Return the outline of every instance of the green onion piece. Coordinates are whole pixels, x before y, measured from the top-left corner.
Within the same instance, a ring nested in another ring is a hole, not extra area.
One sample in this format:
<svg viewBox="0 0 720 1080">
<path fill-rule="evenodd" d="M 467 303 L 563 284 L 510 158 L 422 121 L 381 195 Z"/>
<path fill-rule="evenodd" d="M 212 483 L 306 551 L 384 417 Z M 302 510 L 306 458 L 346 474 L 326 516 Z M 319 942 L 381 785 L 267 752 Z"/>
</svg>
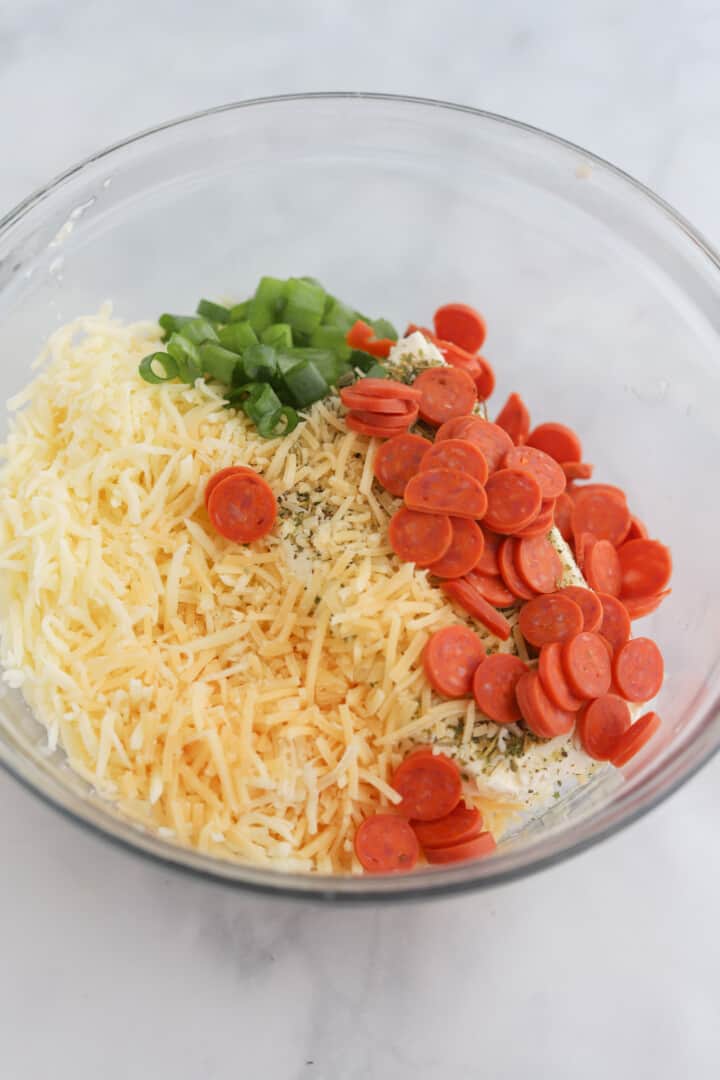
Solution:
<svg viewBox="0 0 720 1080">
<path fill-rule="evenodd" d="M 320 326 L 315 329 L 310 336 L 310 346 L 335 351 L 339 359 L 349 360 L 352 350 L 346 341 L 346 331 L 338 327 L 328 326 Z"/>
<path fill-rule="evenodd" d="M 251 300 L 247 300 L 234 305 L 230 310 L 230 322 L 235 322 L 244 321 L 247 319 Z"/>
<path fill-rule="evenodd" d="M 389 377 L 387 369 L 382 365 L 376 362 L 375 362 L 366 370 L 366 377 L 375 378 L 385 378 Z"/>
<path fill-rule="evenodd" d="M 244 351 L 239 365 L 235 372 L 235 386 L 243 383 L 266 382 L 276 375 L 278 367 L 278 360 L 274 349 L 268 345 L 256 344 L 247 347 Z"/>
<path fill-rule="evenodd" d="M 258 338 L 248 321 L 242 321 L 234 322 L 220 328 L 218 332 L 219 342 L 225 347 L 237 353 L 242 353 L 247 347 L 258 343 Z"/>
<path fill-rule="evenodd" d="M 198 347 L 180 334 L 176 332 L 172 334 L 167 344 L 167 351 L 176 362 L 180 379 L 191 385 L 201 376 L 202 372 Z"/>
<path fill-rule="evenodd" d="M 299 360 L 310 360 L 329 386 L 335 385 L 337 379 L 346 366 L 331 349 L 311 348 L 300 348 L 291 350 L 290 355 Z"/>
<path fill-rule="evenodd" d="M 309 283 L 323 289 L 325 292 L 324 287 L 320 281 L 316 278 L 311 276 L 300 276 L 299 280 Z"/>
<path fill-rule="evenodd" d="M 302 360 L 297 363 L 284 374 L 285 384 L 297 407 L 302 408 L 326 396 L 329 389 L 328 384 L 311 360 Z"/>
<path fill-rule="evenodd" d="M 278 317 L 284 308 L 286 292 L 286 282 L 280 279 L 265 276 L 260 279 L 254 295 L 251 301 L 247 317 L 256 333 L 260 333 L 269 326 L 278 321 Z"/>
<path fill-rule="evenodd" d="M 302 280 L 298 278 L 289 279 L 287 286 L 287 301 L 284 312 L 284 319 L 295 330 L 310 333 L 320 325 L 324 312 L 326 293 L 321 287 Z"/>
<path fill-rule="evenodd" d="M 185 322 L 179 331 L 183 337 L 195 344 L 200 345 L 204 342 L 208 341 L 217 343 L 219 339 L 218 334 L 210 321 L 206 317 L 198 316 Z"/>
<path fill-rule="evenodd" d="M 359 350 L 353 350 L 349 362 L 353 368 L 358 368 L 367 373 L 371 368 L 377 364 L 376 358 L 370 354 Z"/>
<path fill-rule="evenodd" d="M 280 350 L 293 348 L 293 339 L 291 327 L 286 323 L 274 323 L 261 332 L 261 341 L 265 344 Z"/>
<path fill-rule="evenodd" d="M 224 323 L 228 323 L 231 318 L 231 312 L 229 308 L 211 301 L 205 299 L 201 299 L 196 308 L 198 315 L 203 316 L 215 322 Z"/>
<path fill-rule="evenodd" d="M 324 326 L 336 327 L 346 332 L 352 327 L 358 318 L 357 312 L 335 297 L 329 295 L 326 300 L 322 322 Z"/>
<path fill-rule="evenodd" d="M 167 352 L 155 352 L 144 357 L 139 366 L 139 374 L 147 383 L 156 384 L 171 380 L 178 376 L 178 367 L 176 361 Z M 156 368 L 158 364 L 164 374 L 158 375 Z"/>
<path fill-rule="evenodd" d="M 163 313 L 158 320 L 159 324 L 163 330 L 166 338 L 170 336 L 173 332 L 180 331 L 186 323 L 193 321 L 194 316 L 184 316 L 167 313 Z"/>
<path fill-rule="evenodd" d="M 292 407 L 284 406 L 275 413 L 261 418 L 256 425 L 258 433 L 262 436 L 268 438 L 277 438 L 288 434 L 294 430 L 299 421 L 298 413 Z"/>
<path fill-rule="evenodd" d="M 243 409 L 248 417 L 257 425 L 263 420 L 273 416 L 282 409 L 282 403 L 268 382 L 251 384 L 251 388 L 242 404 Z"/>
<path fill-rule="evenodd" d="M 200 360 L 203 372 L 212 378 L 226 385 L 231 385 L 236 366 L 241 363 L 240 355 L 231 351 L 216 343 L 208 342 L 199 346 Z"/>
<path fill-rule="evenodd" d="M 396 341 L 398 338 L 398 332 L 390 321 L 383 318 L 379 318 L 370 322 L 377 338 L 388 338 Z"/>
</svg>

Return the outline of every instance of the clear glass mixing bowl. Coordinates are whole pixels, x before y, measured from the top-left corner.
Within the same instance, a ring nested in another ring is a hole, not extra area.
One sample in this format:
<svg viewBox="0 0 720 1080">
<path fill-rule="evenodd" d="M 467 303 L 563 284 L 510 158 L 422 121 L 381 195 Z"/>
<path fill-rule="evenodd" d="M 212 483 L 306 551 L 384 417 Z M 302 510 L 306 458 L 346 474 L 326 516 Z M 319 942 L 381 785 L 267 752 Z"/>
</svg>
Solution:
<svg viewBox="0 0 720 1080">
<path fill-rule="evenodd" d="M 175 846 L 125 820 L 65 766 L 61 753 L 48 754 L 42 732 L 14 690 L 0 699 L 0 759 L 13 775 L 72 818 L 149 857 L 236 885 L 311 897 L 368 899 L 425 896 L 493 884 L 550 864 L 607 836 L 657 804 L 707 761 L 719 745 L 720 574 L 716 573 L 720 506 L 713 476 L 720 454 L 720 277 L 718 257 L 687 222 L 640 184 L 586 151 L 538 130 L 471 109 L 434 102 L 374 95 L 328 94 L 254 101 L 202 113 L 139 135 L 78 165 L 16 208 L 0 224 L 0 394 L 5 399 L 23 387 L 43 340 L 55 326 L 110 299 L 122 319 L 152 318 L 164 309 L 189 310 L 199 295 L 247 294 L 261 274 L 312 274 L 358 306 L 395 319 L 425 321 L 440 301 L 462 299 L 481 307 L 490 322 L 486 353 L 499 374 L 496 401 L 521 388 L 537 419 L 564 419 L 578 428 L 602 479 L 629 487 L 634 509 L 675 552 L 673 595 L 641 628 L 663 646 L 668 672 L 661 698 L 664 731 L 623 774 L 610 771 L 507 841 L 492 859 L 408 876 L 349 878 L 292 875 L 214 859 Z"/>
</svg>

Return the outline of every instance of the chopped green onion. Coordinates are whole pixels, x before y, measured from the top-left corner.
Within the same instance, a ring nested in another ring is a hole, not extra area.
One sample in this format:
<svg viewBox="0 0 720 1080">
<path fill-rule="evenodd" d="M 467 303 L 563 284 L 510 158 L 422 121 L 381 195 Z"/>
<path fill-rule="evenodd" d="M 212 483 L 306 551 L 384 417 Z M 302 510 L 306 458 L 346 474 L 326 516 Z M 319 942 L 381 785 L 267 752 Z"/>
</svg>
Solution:
<svg viewBox="0 0 720 1080">
<path fill-rule="evenodd" d="M 398 338 L 398 332 L 390 321 L 383 318 L 369 321 L 375 333 L 376 337 L 381 338 L 388 338 L 396 341 Z"/>
<path fill-rule="evenodd" d="M 247 300 L 234 305 L 230 310 L 230 322 L 235 322 L 244 321 L 247 319 L 251 300 Z"/>
<path fill-rule="evenodd" d="M 247 416 L 257 425 L 265 418 L 267 420 L 282 409 L 282 403 L 271 386 L 267 383 L 254 383 L 244 388 L 246 394 L 245 399 L 242 403 L 242 407 Z"/>
<path fill-rule="evenodd" d="M 167 344 L 167 351 L 176 362 L 180 379 L 191 385 L 201 376 L 202 372 L 198 347 L 179 333 L 173 333 Z"/>
<path fill-rule="evenodd" d="M 295 330 L 310 333 L 320 325 L 324 311 L 326 294 L 323 288 L 298 278 L 288 280 L 287 286 L 287 300 L 284 312 L 284 319 Z"/>
<path fill-rule="evenodd" d="M 144 357 L 139 366 L 139 374 L 147 383 L 157 384 L 172 380 L 178 375 L 178 367 L 176 361 L 167 352 L 155 352 Z M 158 364 L 164 373 L 163 375 L 158 375 L 156 368 Z"/>
<path fill-rule="evenodd" d="M 261 341 L 265 344 L 280 350 L 293 348 L 293 337 L 291 327 L 286 323 L 275 323 L 265 328 L 261 333 Z"/>
<path fill-rule="evenodd" d="M 220 328 L 218 332 L 218 337 L 221 344 L 225 347 L 235 352 L 240 353 L 249 346 L 258 343 L 258 337 L 248 321 L 242 321 L 234 322 Z"/>
<path fill-rule="evenodd" d="M 339 359 L 336 353 L 329 349 L 311 348 L 299 348 L 291 350 L 290 355 L 299 360 L 310 360 L 329 386 L 334 385 L 342 371 L 346 369 L 347 365 Z"/>
<path fill-rule="evenodd" d="M 261 418 L 257 423 L 257 430 L 260 435 L 267 438 L 277 438 L 288 434 L 296 428 L 299 421 L 298 413 L 291 406 L 284 406 L 275 413 Z"/>
<path fill-rule="evenodd" d="M 320 326 L 315 329 L 310 336 L 310 346 L 334 351 L 341 360 L 349 360 L 352 350 L 346 341 L 346 331 L 338 327 L 328 326 Z"/>
<path fill-rule="evenodd" d="M 257 344 L 246 347 L 239 365 L 235 373 L 235 384 L 262 382 L 269 380 L 275 376 L 278 368 L 278 360 L 274 349 L 268 345 Z"/>
<path fill-rule="evenodd" d="M 218 381 L 227 385 L 231 384 L 236 366 L 242 361 L 237 353 L 231 351 L 216 343 L 208 342 L 199 346 L 200 360 L 203 372 Z"/>
<path fill-rule="evenodd" d="M 367 373 L 371 368 L 377 364 L 375 357 L 368 353 L 358 350 L 353 350 L 349 362 L 353 368 L 358 368 Z"/>
<path fill-rule="evenodd" d="M 329 295 L 326 300 L 322 322 L 324 326 L 336 327 L 346 332 L 350 329 L 358 319 L 358 315 L 356 311 L 335 297 Z"/>
<path fill-rule="evenodd" d="M 376 362 L 375 362 L 366 371 L 366 377 L 373 378 L 388 378 L 388 371 L 384 366 Z"/>
<path fill-rule="evenodd" d="M 194 316 L 188 316 L 176 315 L 168 313 L 164 313 L 160 317 L 158 321 L 164 332 L 166 338 L 170 336 L 173 332 L 180 331 L 186 323 L 193 321 Z"/>
<path fill-rule="evenodd" d="M 210 321 L 206 317 L 199 316 L 188 320 L 184 323 L 179 331 L 183 337 L 197 345 L 201 345 L 204 342 L 208 341 L 217 343 L 219 339 L 218 334 Z"/>
<path fill-rule="evenodd" d="M 224 323 L 228 323 L 231 318 L 231 311 L 226 307 L 205 299 L 202 299 L 197 306 L 197 313 L 215 322 Z"/>
<path fill-rule="evenodd" d="M 316 278 L 311 276 L 300 276 L 299 280 L 303 281 L 316 286 L 324 290 L 325 291 L 324 287 L 320 281 Z"/>
<path fill-rule="evenodd" d="M 286 281 L 266 276 L 260 279 L 255 294 L 251 301 L 247 317 L 256 333 L 260 333 L 269 326 L 276 322 L 284 307 L 286 291 Z"/>
<path fill-rule="evenodd" d="M 301 408 L 306 406 L 326 396 L 329 389 L 328 384 L 312 361 L 304 359 L 298 362 L 284 374 L 284 382 L 296 405 Z"/>
</svg>

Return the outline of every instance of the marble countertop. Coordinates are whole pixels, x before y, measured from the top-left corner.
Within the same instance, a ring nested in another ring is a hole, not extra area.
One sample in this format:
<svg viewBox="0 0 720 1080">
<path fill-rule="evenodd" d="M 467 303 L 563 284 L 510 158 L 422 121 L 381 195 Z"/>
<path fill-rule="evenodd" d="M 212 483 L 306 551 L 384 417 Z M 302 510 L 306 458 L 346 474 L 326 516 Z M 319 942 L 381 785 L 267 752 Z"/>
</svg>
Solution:
<svg viewBox="0 0 720 1080">
<path fill-rule="evenodd" d="M 10 1080 L 125 1080 L 130 1077 L 217 1080 L 243 1075 L 264 1080 L 399 1080 L 565 1078 L 715 1078 L 720 1064 L 720 938 L 716 930 L 720 891 L 717 826 L 720 759 L 715 760 L 659 810 L 598 848 L 531 879 L 473 896 L 402 907 L 332 908 L 257 898 L 175 875 L 108 847 L 42 805 L 0 773 L 0 1072 Z M 409 93 L 465 102 L 529 121 L 588 146 L 654 187 L 719 245 L 720 208 L 715 181 L 720 163 L 720 11 L 715 0 L 559 1 L 542 7 L 531 0 L 446 0 L 445 4 L 317 1 L 311 4 L 171 0 L 5 0 L 0 9 L 0 144 L 0 214 L 53 174 L 106 143 L 170 117 L 233 99 L 290 91 L 353 88 Z"/>
</svg>

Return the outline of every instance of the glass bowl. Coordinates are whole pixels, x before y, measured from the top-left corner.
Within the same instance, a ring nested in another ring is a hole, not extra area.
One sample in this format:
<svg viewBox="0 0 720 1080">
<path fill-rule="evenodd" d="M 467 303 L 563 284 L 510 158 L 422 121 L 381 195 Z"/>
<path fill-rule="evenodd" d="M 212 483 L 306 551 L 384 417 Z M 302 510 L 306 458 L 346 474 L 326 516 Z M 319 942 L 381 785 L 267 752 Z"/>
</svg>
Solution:
<svg viewBox="0 0 720 1080">
<path fill-rule="evenodd" d="M 333 877 L 277 872 L 205 856 L 153 835 L 120 816 L 47 748 L 43 733 L 16 691 L 6 690 L 0 702 L 0 759 L 10 772 L 60 810 L 109 839 L 165 863 L 242 887 L 315 898 L 360 899 L 422 897 L 505 882 L 581 850 L 628 824 L 667 796 L 707 761 L 719 745 L 720 574 L 715 573 L 720 511 L 712 470 L 720 457 L 720 278 L 718 257 L 688 223 L 643 186 L 594 155 L 553 136 L 501 117 L 438 102 L 376 95 L 322 94 L 252 101 L 209 111 L 148 131 L 82 162 L 15 209 L 0 224 L 0 394 L 7 399 L 24 385 L 43 340 L 60 322 L 95 311 L 108 298 L 123 320 L 152 318 L 162 311 L 190 309 L 199 296 L 246 295 L 260 275 L 312 274 L 362 309 L 381 312 L 397 322 L 425 322 L 438 303 L 459 298 L 479 306 L 489 319 L 487 354 L 498 374 L 497 403 L 520 388 L 537 420 L 563 419 L 579 429 L 600 479 L 627 487 L 634 509 L 675 553 L 674 594 L 638 631 L 658 639 L 667 659 L 667 678 L 660 698 L 663 731 L 622 774 L 611 769 L 508 839 L 491 859 L 401 876 Z"/>
</svg>

